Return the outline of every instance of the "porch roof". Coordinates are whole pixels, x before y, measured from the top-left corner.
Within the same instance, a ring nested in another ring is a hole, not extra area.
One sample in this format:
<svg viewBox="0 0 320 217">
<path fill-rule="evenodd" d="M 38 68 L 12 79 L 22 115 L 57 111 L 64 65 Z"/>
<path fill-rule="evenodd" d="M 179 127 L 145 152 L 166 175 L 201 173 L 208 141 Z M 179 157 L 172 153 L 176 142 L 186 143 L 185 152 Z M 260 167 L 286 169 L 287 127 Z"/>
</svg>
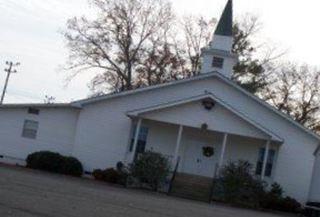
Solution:
<svg viewBox="0 0 320 217">
<path fill-rule="evenodd" d="M 246 115 L 239 111 L 235 108 L 213 94 L 214 93 L 208 92 L 206 92 L 203 94 L 183 99 L 159 104 L 130 111 L 126 112 L 129 117 L 140 117 L 145 114 L 151 112 L 163 110 L 169 108 L 174 107 L 193 102 L 201 100 L 210 98 L 223 107 L 227 110 L 239 117 L 243 120 L 248 123 L 255 128 L 261 131 L 271 138 L 271 140 L 276 142 L 279 143 L 283 143 L 284 140 L 279 136 L 261 124 L 251 119 Z"/>
</svg>

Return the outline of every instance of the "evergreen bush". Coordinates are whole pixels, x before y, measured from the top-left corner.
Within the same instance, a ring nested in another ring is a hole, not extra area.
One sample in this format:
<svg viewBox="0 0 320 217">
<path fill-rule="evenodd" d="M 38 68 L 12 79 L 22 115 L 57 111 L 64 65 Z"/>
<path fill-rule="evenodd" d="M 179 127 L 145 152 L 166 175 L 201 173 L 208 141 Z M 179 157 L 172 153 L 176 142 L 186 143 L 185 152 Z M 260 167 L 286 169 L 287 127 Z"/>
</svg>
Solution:
<svg viewBox="0 0 320 217">
<path fill-rule="evenodd" d="M 160 184 L 165 181 L 165 180 L 169 174 L 170 170 L 170 164 L 167 158 L 162 155 L 162 154 L 149 151 L 146 152 L 139 155 L 139 156 L 130 167 L 130 175 L 139 180 L 140 183 L 147 184 L 153 190 L 157 190 Z"/>
<path fill-rule="evenodd" d="M 56 153 L 48 151 L 39 151 L 41 152 L 36 152 L 29 155 L 28 156 L 26 160 L 27 164 L 26 166 L 29 168 L 47 171 L 50 172 L 76 176 L 80 177 L 83 173 L 83 169 L 82 165 L 80 161 L 73 157 L 69 157 L 63 156 L 58 153 Z"/>
</svg>

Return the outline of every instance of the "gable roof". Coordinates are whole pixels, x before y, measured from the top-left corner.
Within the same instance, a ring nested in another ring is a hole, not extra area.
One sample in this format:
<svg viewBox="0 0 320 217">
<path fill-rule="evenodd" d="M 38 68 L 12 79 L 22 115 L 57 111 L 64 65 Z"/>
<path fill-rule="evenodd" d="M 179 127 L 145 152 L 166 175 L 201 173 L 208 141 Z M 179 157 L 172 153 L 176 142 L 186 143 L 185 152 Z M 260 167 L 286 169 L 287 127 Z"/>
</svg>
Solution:
<svg viewBox="0 0 320 217">
<path fill-rule="evenodd" d="M 307 128 L 298 122 L 293 119 L 288 115 L 278 110 L 274 107 L 265 101 L 261 99 L 255 95 L 249 92 L 237 84 L 226 77 L 219 73 L 218 77 L 225 82 L 229 84 L 238 90 L 254 100 L 265 107 L 279 115 L 286 120 L 297 127 L 302 130 L 316 139 L 320 141 L 320 135 L 317 134 L 311 130 Z"/>
<path fill-rule="evenodd" d="M 192 102 L 204 99 L 209 98 L 213 100 L 221 105 L 225 108 L 230 111 L 237 116 L 244 120 L 248 123 L 266 134 L 271 137 L 272 140 L 278 142 L 282 143 L 284 140 L 279 136 L 275 133 L 258 123 L 253 120 L 252 120 L 246 115 L 239 111 L 238 110 L 210 92 L 206 92 L 203 94 L 199 95 L 179 100 L 159 104 L 152 106 L 134 110 L 132 111 L 128 111 L 127 114 L 129 116 L 138 116 L 145 113 L 164 109 Z"/>
<path fill-rule="evenodd" d="M 115 98 L 120 97 L 126 96 L 142 92 L 158 89 L 166 87 L 180 84 L 187 83 L 194 81 L 206 79 L 211 77 L 215 77 L 219 79 L 225 83 L 233 87 L 250 98 L 277 114 L 309 135 L 320 141 L 320 136 L 302 125 L 294 120 L 289 116 L 278 110 L 274 107 L 241 87 L 238 84 L 216 71 L 198 75 L 190 78 L 173 81 L 161 84 L 150 86 L 122 92 L 117 93 L 107 94 L 100 96 L 89 98 L 83 100 L 75 101 L 71 103 L 73 106 L 80 107 L 84 105 L 102 101 Z"/>
<path fill-rule="evenodd" d="M 88 98 L 81 100 L 79 100 L 72 102 L 72 104 L 80 106 L 93 103 L 98 102 L 109 99 L 126 96 L 142 92 L 158 89 L 169 86 L 192 82 L 192 81 L 203 80 L 211 77 L 215 77 L 218 72 L 214 71 L 214 72 L 202 74 L 197 75 L 189 78 L 177 80 L 172 81 L 160 84 L 144 87 L 139 88 L 115 93 L 106 94 L 94 97 Z"/>
</svg>

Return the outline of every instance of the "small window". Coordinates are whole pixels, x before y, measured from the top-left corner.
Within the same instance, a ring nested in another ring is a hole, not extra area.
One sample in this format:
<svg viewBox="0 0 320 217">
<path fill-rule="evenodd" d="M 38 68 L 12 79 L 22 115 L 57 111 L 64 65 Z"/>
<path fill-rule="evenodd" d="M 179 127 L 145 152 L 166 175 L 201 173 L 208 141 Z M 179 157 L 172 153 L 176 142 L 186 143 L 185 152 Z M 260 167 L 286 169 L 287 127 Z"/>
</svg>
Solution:
<svg viewBox="0 0 320 217">
<path fill-rule="evenodd" d="M 37 135 L 38 128 L 39 124 L 37 121 L 25 120 L 23 128 L 22 137 L 33 139 L 36 139 Z"/>
<path fill-rule="evenodd" d="M 223 58 L 217 57 L 213 57 L 212 66 L 212 67 L 219 68 L 223 68 L 224 60 Z"/>
<path fill-rule="evenodd" d="M 265 173 L 266 178 L 267 177 L 271 177 L 272 174 L 273 164 L 275 156 L 275 150 L 271 150 L 270 148 L 269 152 L 267 162 Z M 265 153 L 265 148 L 261 148 L 260 150 L 259 148 L 259 153 L 257 165 L 256 170 L 256 175 L 261 175 L 262 171 L 263 164 Z"/>
<path fill-rule="evenodd" d="M 146 127 L 141 126 L 140 131 L 138 138 L 136 150 L 136 153 L 143 153 L 145 150 L 147 140 L 148 132 L 148 128 Z M 131 153 L 133 150 L 133 146 L 136 129 L 136 126 L 134 126 L 133 133 L 131 138 L 130 151 Z"/>
<path fill-rule="evenodd" d="M 40 111 L 39 109 L 30 107 L 29 109 L 28 107 L 28 113 L 31 114 L 39 115 Z"/>
</svg>

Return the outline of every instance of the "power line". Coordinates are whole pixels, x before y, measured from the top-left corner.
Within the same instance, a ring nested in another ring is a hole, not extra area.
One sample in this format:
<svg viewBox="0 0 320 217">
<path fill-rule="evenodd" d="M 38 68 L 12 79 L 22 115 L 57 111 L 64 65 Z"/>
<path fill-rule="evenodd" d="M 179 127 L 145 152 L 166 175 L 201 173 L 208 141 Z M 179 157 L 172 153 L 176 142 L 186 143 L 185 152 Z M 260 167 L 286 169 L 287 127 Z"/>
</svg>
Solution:
<svg viewBox="0 0 320 217">
<path fill-rule="evenodd" d="M 9 80 L 11 73 L 17 73 L 17 70 L 13 68 L 19 66 L 20 64 L 19 62 L 15 63 L 14 63 L 10 61 L 6 61 L 6 65 L 9 67 L 4 69 L 4 70 L 7 74 L 3 90 L 0 101 L 0 105 L 3 104 L 3 103 L 5 96 Z"/>
</svg>

